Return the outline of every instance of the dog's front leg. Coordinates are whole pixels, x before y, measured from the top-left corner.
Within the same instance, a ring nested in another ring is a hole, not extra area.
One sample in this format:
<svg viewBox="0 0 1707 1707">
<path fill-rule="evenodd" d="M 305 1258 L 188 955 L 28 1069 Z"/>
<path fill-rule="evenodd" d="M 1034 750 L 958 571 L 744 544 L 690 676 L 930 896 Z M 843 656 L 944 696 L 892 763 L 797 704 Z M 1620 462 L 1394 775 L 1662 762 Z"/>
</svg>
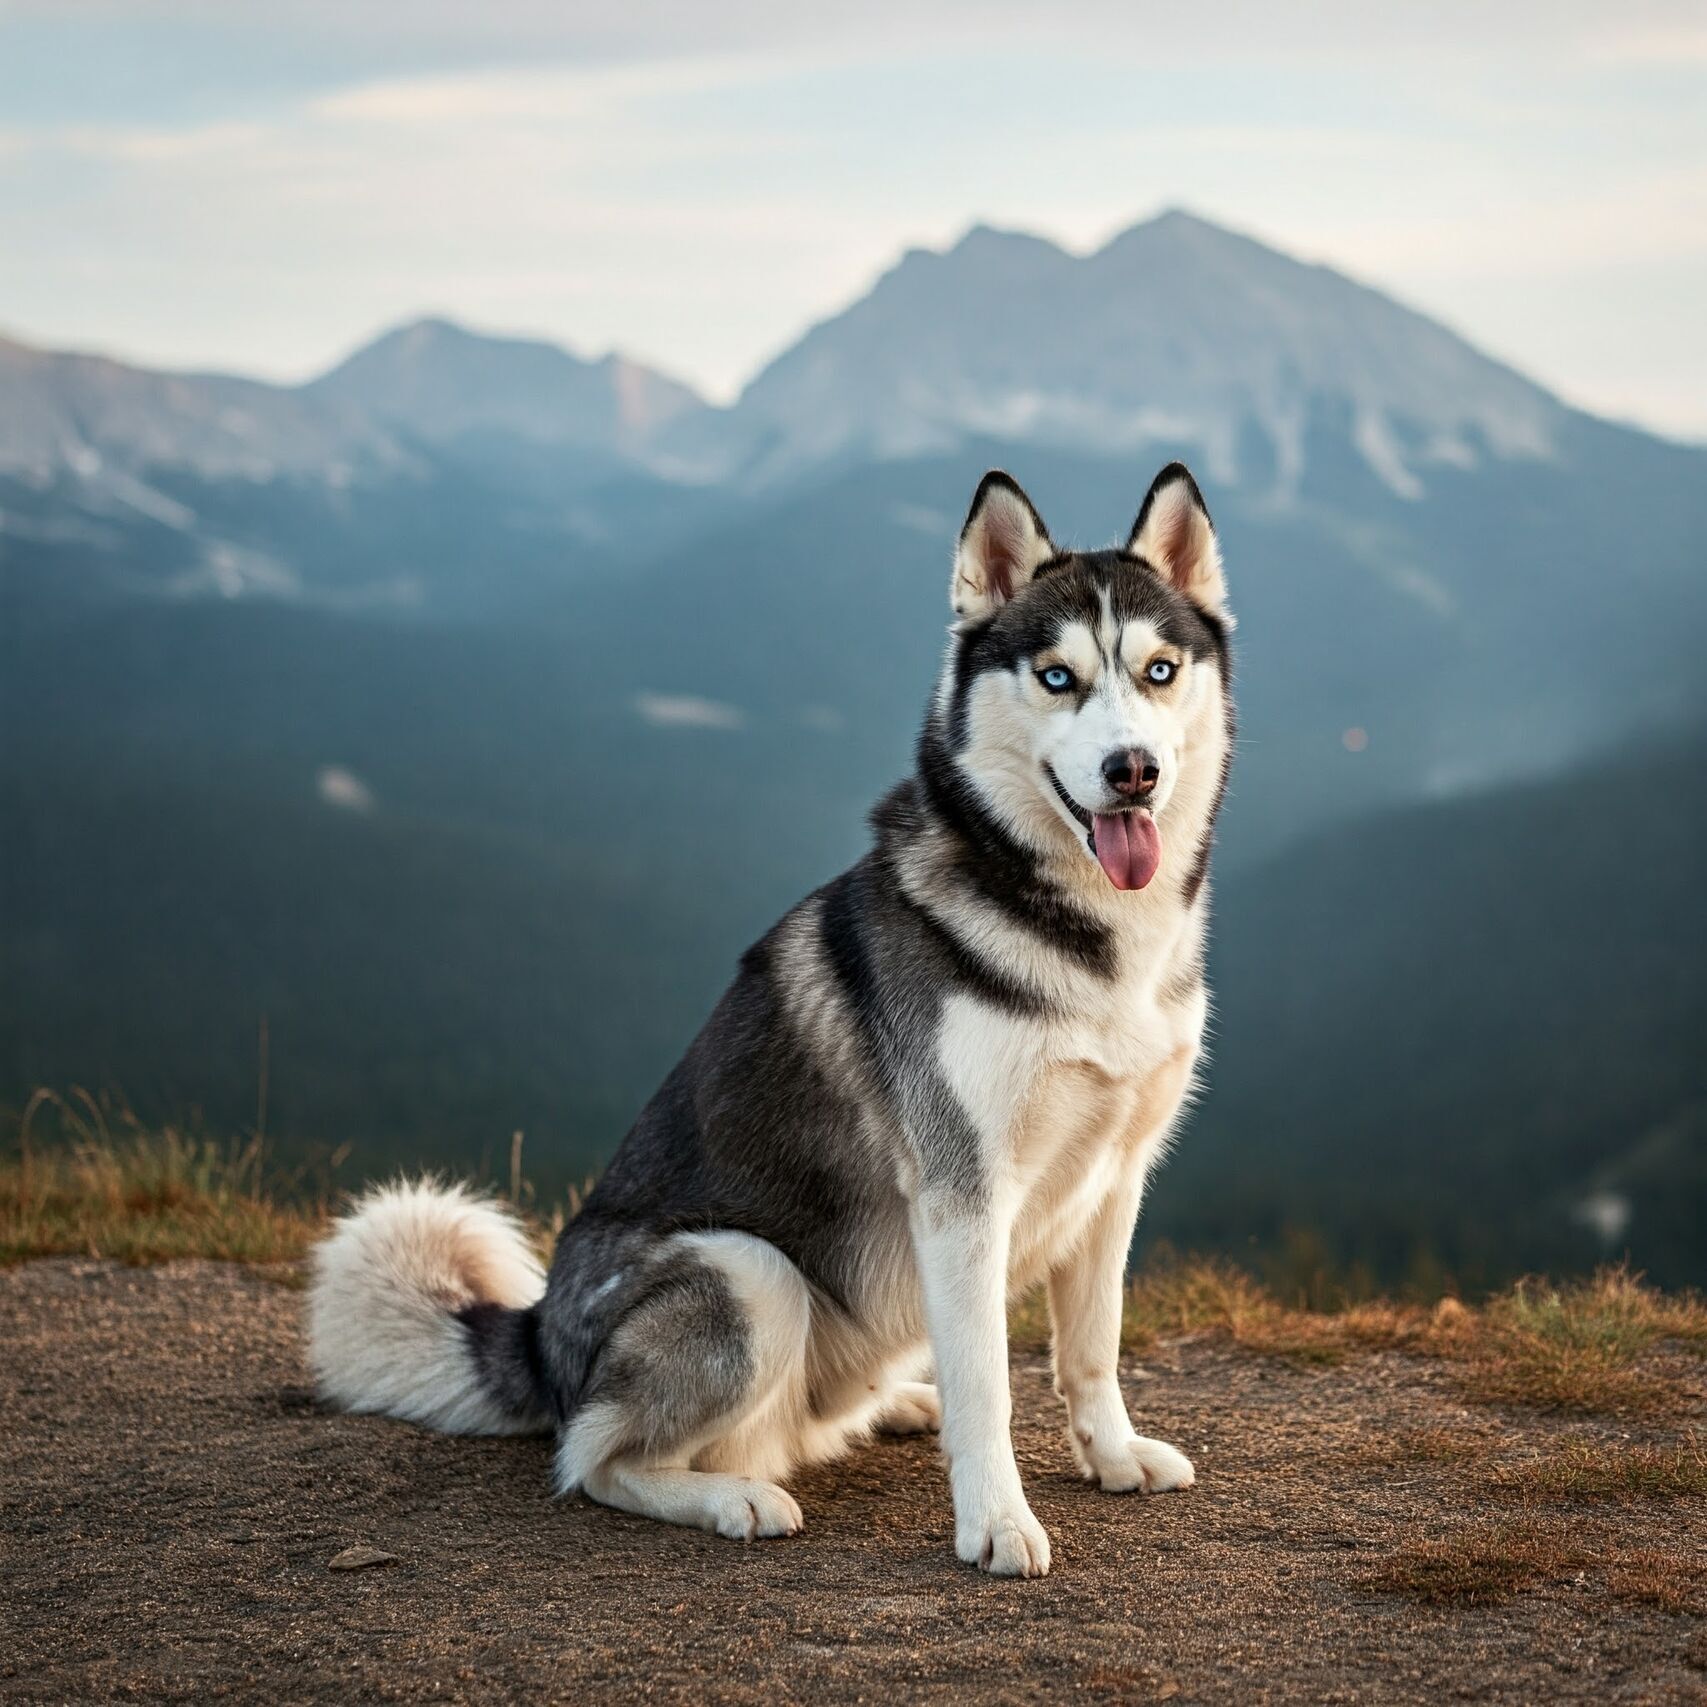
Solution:
<svg viewBox="0 0 1707 1707">
<path fill-rule="evenodd" d="M 1027 1505 L 1012 1448 L 1006 1312 L 1008 1228 L 985 1207 L 946 1195 L 922 1200 L 915 1214 L 913 1233 L 942 1409 L 942 1444 L 950 1462 L 958 1557 L 998 1576 L 1043 1576 L 1051 1563 L 1049 1538 Z"/>
<path fill-rule="evenodd" d="M 1070 1441 L 1083 1474 L 1109 1492 L 1160 1492 L 1189 1487 L 1195 1479 L 1191 1461 L 1167 1443 L 1139 1436 L 1133 1427 L 1118 1383 L 1118 1373 L 1126 1259 L 1138 1208 L 1142 1180 L 1135 1179 L 1124 1189 L 1111 1193 L 1078 1247 L 1048 1278 L 1057 1389 L 1067 1404 Z"/>
</svg>

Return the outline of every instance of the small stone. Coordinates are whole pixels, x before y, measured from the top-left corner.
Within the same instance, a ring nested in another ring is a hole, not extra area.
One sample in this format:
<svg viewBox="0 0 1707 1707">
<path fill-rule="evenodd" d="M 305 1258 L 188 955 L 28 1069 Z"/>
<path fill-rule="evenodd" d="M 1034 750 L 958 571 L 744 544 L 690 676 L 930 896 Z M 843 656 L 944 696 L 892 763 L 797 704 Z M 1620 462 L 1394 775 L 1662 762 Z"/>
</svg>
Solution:
<svg viewBox="0 0 1707 1707">
<path fill-rule="evenodd" d="M 345 1549 L 333 1557 L 328 1564 L 328 1569 L 344 1571 L 361 1569 L 398 1562 L 398 1556 L 366 1545 L 356 1545 Z"/>
</svg>

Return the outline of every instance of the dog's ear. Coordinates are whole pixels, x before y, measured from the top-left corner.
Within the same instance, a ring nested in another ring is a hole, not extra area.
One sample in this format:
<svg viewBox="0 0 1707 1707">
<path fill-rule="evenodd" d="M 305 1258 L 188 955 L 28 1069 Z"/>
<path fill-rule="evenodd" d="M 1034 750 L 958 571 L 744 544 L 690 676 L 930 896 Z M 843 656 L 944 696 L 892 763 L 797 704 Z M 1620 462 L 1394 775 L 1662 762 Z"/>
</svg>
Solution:
<svg viewBox="0 0 1707 1707">
<path fill-rule="evenodd" d="M 1194 478 L 1183 463 L 1175 462 L 1160 471 L 1144 500 L 1125 548 L 1127 554 L 1142 561 L 1198 606 L 1227 621 L 1226 590 L 1217 538 L 1207 508 Z"/>
<path fill-rule="evenodd" d="M 959 538 L 950 597 L 956 615 L 963 620 L 978 620 L 997 610 L 1032 579 L 1037 567 L 1057 554 L 1041 518 L 1024 491 L 1004 472 L 992 469 L 981 480 Z"/>
</svg>

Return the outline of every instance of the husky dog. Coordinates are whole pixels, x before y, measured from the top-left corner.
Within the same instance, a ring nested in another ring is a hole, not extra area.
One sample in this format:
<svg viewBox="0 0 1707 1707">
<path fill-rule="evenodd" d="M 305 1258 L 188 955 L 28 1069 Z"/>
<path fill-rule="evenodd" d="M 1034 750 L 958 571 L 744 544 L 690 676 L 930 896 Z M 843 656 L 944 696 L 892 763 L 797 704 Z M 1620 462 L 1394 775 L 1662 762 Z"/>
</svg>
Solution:
<svg viewBox="0 0 1707 1707">
<path fill-rule="evenodd" d="M 368 1194 L 316 1252 L 310 1356 L 328 1401 L 461 1433 L 555 1432 L 556 1487 L 623 1510 L 740 1539 L 792 1535 L 803 1520 L 784 1484 L 796 1467 L 833 1457 L 873 1429 L 912 1433 L 938 1427 L 950 1468 L 957 1556 L 997 1575 L 1043 1576 L 1051 1542 L 1028 1506 L 1011 1444 L 1006 1305 L 1021 1290 L 1046 1282 L 1070 1448 L 1084 1476 L 1111 1492 L 1182 1490 L 1195 1478 L 1186 1456 L 1133 1430 L 1117 1379 L 1124 1266 L 1145 1182 L 1192 1087 L 1207 1015 L 1204 963 L 1209 852 L 1232 745 L 1227 616 L 1218 542 L 1195 480 L 1180 463 L 1159 474 L 1122 549 L 1058 550 L 1026 494 L 1000 471 L 981 481 L 953 559 L 953 640 L 917 746 L 917 770 L 874 809 L 872 850 L 792 910 L 748 953 L 708 1022 L 640 1116 L 543 1271 L 516 1225 L 490 1202 L 427 1183 Z"/>
</svg>

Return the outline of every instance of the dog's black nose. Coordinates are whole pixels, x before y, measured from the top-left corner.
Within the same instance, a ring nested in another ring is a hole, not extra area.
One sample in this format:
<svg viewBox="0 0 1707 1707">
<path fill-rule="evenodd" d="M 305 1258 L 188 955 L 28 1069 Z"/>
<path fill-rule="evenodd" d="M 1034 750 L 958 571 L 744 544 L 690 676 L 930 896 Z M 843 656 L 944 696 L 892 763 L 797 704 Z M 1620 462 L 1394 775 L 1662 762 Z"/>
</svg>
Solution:
<svg viewBox="0 0 1707 1707">
<path fill-rule="evenodd" d="M 1104 779 L 1115 792 L 1123 797 L 1142 799 L 1155 790 L 1160 774 L 1159 766 L 1153 755 L 1143 749 L 1128 749 L 1111 753 L 1103 760 L 1101 768 Z"/>
</svg>

